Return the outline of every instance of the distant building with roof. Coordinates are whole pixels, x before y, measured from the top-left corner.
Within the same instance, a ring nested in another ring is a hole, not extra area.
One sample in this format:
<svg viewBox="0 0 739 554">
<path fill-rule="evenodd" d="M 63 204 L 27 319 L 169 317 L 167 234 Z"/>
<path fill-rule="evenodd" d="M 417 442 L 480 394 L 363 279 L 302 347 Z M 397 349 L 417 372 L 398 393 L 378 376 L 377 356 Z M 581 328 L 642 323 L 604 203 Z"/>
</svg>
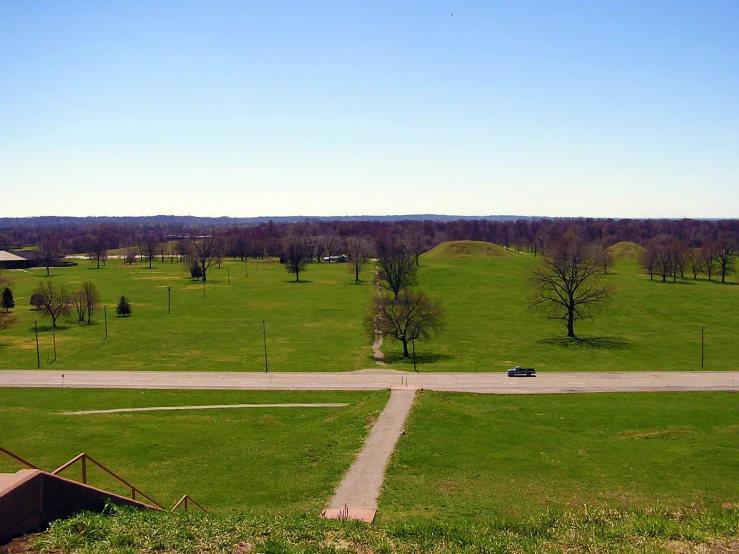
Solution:
<svg viewBox="0 0 739 554">
<path fill-rule="evenodd" d="M 24 269 L 31 266 L 31 261 L 28 259 L 7 251 L 0 250 L 0 268 L 7 269 Z"/>
</svg>

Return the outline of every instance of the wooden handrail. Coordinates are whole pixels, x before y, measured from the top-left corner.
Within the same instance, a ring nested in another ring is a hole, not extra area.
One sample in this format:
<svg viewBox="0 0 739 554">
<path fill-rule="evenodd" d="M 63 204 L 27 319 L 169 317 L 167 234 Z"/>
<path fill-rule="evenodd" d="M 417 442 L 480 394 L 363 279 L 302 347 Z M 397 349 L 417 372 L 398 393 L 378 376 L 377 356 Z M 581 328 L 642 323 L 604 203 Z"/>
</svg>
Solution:
<svg viewBox="0 0 739 554">
<path fill-rule="evenodd" d="M 176 502 L 176 503 L 171 510 L 171 512 L 175 512 L 180 505 L 183 505 L 186 512 L 188 511 L 188 503 L 195 505 L 198 509 L 204 513 L 208 512 L 203 508 L 191 498 L 187 495 L 184 495 L 180 500 Z"/>
<path fill-rule="evenodd" d="M 81 461 L 82 469 L 82 480 L 83 484 L 87 484 L 87 479 L 86 462 L 89 461 L 103 471 L 131 490 L 131 496 L 132 500 L 136 500 L 137 493 L 159 509 L 165 510 L 163 506 L 116 474 L 101 464 L 85 453 L 82 453 L 50 473 L 57 475 L 62 471 L 66 469 L 78 461 Z"/>
<path fill-rule="evenodd" d="M 0 453 L 2 453 L 14 460 L 31 469 L 35 469 L 39 470 L 39 468 L 9 451 L 1 447 L 0 448 Z"/>
<path fill-rule="evenodd" d="M 131 490 L 131 498 L 135 501 L 137 494 L 150 502 L 153 506 L 161 510 L 166 510 L 163 506 L 134 486 L 85 453 L 81 453 L 76 456 L 55 470 L 50 473 L 53 475 L 57 475 L 79 461 L 81 462 L 82 476 L 82 483 L 87 485 L 87 461 L 88 461 Z M 189 504 L 193 505 L 203 512 L 208 513 L 205 509 L 187 495 L 184 495 L 174 506 L 171 511 L 174 512 L 180 505 L 184 505 L 184 510 L 188 511 Z M 5 449 L 0 446 L 0 452 L 10 458 L 31 469 L 41 470 L 41 469 L 20 457 Z"/>
</svg>

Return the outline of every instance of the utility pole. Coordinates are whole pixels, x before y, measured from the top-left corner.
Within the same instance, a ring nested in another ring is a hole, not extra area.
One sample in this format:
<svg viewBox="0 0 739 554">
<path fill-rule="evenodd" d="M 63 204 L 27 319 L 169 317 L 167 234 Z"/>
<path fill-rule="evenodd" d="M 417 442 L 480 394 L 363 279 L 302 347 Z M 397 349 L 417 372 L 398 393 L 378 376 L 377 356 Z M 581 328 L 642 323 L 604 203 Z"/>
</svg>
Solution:
<svg viewBox="0 0 739 554">
<path fill-rule="evenodd" d="M 40 353 L 38 337 L 37 322 L 34 322 L 35 335 L 36 339 L 37 359 L 37 369 L 40 369 Z"/>
</svg>

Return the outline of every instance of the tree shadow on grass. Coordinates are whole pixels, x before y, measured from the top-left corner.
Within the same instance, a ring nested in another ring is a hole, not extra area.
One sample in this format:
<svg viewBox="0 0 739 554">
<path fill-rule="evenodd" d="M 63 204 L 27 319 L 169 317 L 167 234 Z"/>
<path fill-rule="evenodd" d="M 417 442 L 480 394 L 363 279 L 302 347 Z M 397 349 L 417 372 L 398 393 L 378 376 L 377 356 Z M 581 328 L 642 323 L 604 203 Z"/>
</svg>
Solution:
<svg viewBox="0 0 739 554">
<path fill-rule="evenodd" d="M 432 364 L 437 362 L 449 360 L 454 357 L 446 354 L 422 353 L 416 352 L 416 363 L 418 366 Z M 403 357 L 402 353 L 395 354 L 386 354 L 384 357 L 384 361 L 388 364 L 400 364 L 409 365 L 412 369 L 413 365 L 413 356 L 412 352 L 408 358 Z"/>
<path fill-rule="evenodd" d="M 285 282 L 291 284 L 296 285 L 300 285 L 308 283 L 310 283 L 313 281 L 302 279 L 300 281 L 296 281 L 293 279 L 294 280 L 289 280 Z"/>
<path fill-rule="evenodd" d="M 571 349 L 615 350 L 624 350 L 630 348 L 631 344 L 626 340 L 620 337 L 608 336 L 592 337 L 584 338 L 578 337 L 574 338 L 564 337 L 555 337 L 537 340 L 536 343 Z"/>
<path fill-rule="evenodd" d="M 53 327 L 51 324 L 45 325 L 38 325 L 37 329 L 39 333 L 43 333 L 47 332 L 51 334 Z M 65 331 L 70 328 L 68 325 L 58 324 L 54 331 L 58 332 Z M 29 326 L 28 332 L 33 334 L 37 331 L 33 326 Z"/>
</svg>

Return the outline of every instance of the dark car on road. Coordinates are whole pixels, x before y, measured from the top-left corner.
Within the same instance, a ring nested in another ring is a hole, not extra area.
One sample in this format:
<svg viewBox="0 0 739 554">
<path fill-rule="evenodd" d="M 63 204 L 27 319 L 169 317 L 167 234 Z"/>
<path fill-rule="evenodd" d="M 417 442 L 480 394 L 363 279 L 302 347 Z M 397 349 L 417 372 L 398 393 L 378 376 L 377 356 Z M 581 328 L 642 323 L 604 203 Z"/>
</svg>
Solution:
<svg viewBox="0 0 739 554">
<path fill-rule="evenodd" d="M 508 377 L 517 377 L 521 376 L 526 377 L 536 377 L 536 372 L 534 368 L 523 368 L 520 366 L 516 366 L 516 367 L 508 370 L 507 373 Z"/>
</svg>

